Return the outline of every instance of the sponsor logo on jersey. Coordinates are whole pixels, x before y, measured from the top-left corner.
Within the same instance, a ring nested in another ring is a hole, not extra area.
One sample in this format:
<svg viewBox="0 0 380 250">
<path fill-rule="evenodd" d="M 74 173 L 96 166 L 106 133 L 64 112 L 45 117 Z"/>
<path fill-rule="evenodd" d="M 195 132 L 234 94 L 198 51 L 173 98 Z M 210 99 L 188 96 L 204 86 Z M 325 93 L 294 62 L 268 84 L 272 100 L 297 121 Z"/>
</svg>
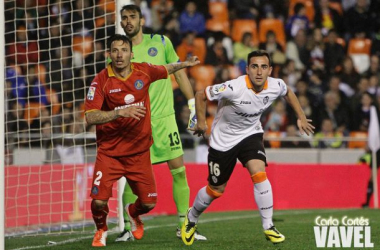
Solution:
<svg viewBox="0 0 380 250">
<path fill-rule="evenodd" d="M 144 84 L 142 80 L 139 80 L 135 81 L 134 85 L 137 90 L 139 90 L 143 88 Z"/>
<path fill-rule="evenodd" d="M 95 95 L 96 87 L 93 87 L 91 85 L 88 91 L 87 98 L 89 100 L 93 100 Z"/>
<path fill-rule="evenodd" d="M 157 55 L 158 51 L 155 47 L 152 47 L 148 49 L 148 52 L 149 56 L 154 57 Z"/>
<path fill-rule="evenodd" d="M 91 86 L 99 84 L 97 82 L 93 82 L 92 81 Z"/>
<path fill-rule="evenodd" d="M 133 103 L 135 101 L 135 97 L 131 94 L 127 94 L 124 98 L 125 103 L 128 104 Z"/>
<path fill-rule="evenodd" d="M 92 190 L 91 191 L 92 194 L 97 195 L 99 192 L 99 190 L 97 186 L 93 186 Z"/>
<path fill-rule="evenodd" d="M 148 193 L 148 197 L 157 197 L 157 193 Z"/>
<path fill-rule="evenodd" d="M 114 93 L 121 92 L 121 89 L 119 88 L 117 89 L 112 89 L 108 92 L 110 93 Z"/>
<path fill-rule="evenodd" d="M 240 104 L 251 104 L 251 102 L 249 101 L 241 101 Z"/>
<path fill-rule="evenodd" d="M 115 107 L 115 110 L 123 109 L 133 106 L 137 106 L 144 107 L 144 101 L 136 103 L 134 103 L 121 106 Z"/>
<path fill-rule="evenodd" d="M 235 112 L 236 114 L 244 117 L 255 117 L 261 115 L 264 111 L 264 109 L 260 109 L 260 111 L 258 113 L 250 114 L 245 113 L 241 112 Z"/>
<path fill-rule="evenodd" d="M 269 99 L 268 95 L 267 97 L 266 95 L 263 100 L 263 103 L 264 105 L 268 103 Z"/>
</svg>

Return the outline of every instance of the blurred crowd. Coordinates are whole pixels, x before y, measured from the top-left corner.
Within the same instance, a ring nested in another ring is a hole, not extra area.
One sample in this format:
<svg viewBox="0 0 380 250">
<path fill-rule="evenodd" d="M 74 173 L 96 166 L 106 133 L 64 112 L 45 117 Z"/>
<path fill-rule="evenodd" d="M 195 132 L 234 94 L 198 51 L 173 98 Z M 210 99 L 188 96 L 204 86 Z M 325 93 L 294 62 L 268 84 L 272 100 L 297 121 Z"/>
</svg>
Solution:
<svg viewBox="0 0 380 250">
<path fill-rule="evenodd" d="M 187 71 L 194 90 L 200 90 L 208 85 L 221 83 L 245 73 L 247 55 L 251 50 L 266 49 L 273 58 L 273 77 L 282 78 L 296 94 L 307 117 L 313 120 L 316 130 L 315 138 L 331 138 L 311 143 L 299 142 L 268 143 L 268 147 L 308 147 L 331 148 L 348 147 L 341 137 L 368 132 L 370 105 L 380 106 L 380 0 L 287 0 L 224 0 L 219 1 L 135 0 L 135 4 L 139 5 L 145 18 L 145 32 L 164 34 L 170 38 L 181 60 L 191 55 L 198 55 L 202 64 Z M 79 133 L 94 131 L 94 127 L 86 127 L 83 118 L 83 104 L 89 84 L 95 75 L 105 67 L 107 59 L 106 48 L 106 38 L 115 33 L 115 6 L 112 0 L 18 0 L 5 2 L 6 78 L 6 129 L 9 136 L 17 134 L 14 144 L 50 147 L 51 140 L 40 140 L 53 134 L 66 133 Z M 269 135 L 284 136 L 298 136 L 296 117 L 286 103 L 279 100 L 262 116 L 262 125 Z M 180 133 L 187 134 L 186 126 L 189 113 L 186 99 L 173 82 L 174 102 Z M 215 103 L 209 103 L 207 110 L 208 124 L 210 129 L 216 109 Z M 193 139 L 184 136 L 184 148 L 194 148 Z M 19 137 L 23 134 L 39 134 L 35 140 L 29 136 Z"/>
</svg>

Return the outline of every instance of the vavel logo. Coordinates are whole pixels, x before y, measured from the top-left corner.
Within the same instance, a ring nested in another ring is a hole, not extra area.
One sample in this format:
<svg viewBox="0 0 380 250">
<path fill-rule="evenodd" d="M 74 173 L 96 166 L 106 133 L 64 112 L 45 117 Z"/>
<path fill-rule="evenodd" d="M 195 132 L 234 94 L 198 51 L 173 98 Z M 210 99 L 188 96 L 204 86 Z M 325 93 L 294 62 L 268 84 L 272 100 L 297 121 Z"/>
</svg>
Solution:
<svg viewBox="0 0 380 250">
<path fill-rule="evenodd" d="M 361 217 L 354 218 L 350 218 L 347 216 L 343 216 L 340 220 L 331 216 L 328 218 L 323 218 L 319 215 L 315 220 L 314 232 L 315 236 L 316 244 L 317 248 L 330 248 L 334 247 L 339 248 L 374 248 L 374 244 L 371 240 L 371 228 L 369 225 L 369 219 Z"/>
</svg>

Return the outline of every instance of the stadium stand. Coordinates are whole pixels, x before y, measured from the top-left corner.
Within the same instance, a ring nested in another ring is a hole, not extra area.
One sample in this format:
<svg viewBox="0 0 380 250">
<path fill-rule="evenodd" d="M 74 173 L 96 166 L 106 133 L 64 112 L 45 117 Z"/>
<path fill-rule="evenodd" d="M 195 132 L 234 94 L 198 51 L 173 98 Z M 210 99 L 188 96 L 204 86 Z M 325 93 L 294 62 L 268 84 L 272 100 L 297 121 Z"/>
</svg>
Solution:
<svg viewBox="0 0 380 250">
<path fill-rule="evenodd" d="M 282 21 L 278 19 L 262 19 L 259 23 L 259 41 L 261 42 L 265 42 L 266 40 L 266 35 L 269 30 L 272 30 L 276 35 L 276 39 L 279 44 L 284 48 L 285 48 L 286 42 L 286 38 L 284 29 L 284 25 Z"/>
<path fill-rule="evenodd" d="M 243 19 L 234 19 L 232 23 L 232 27 L 231 36 L 234 42 L 238 42 L 241 41 L 242 37 L 245 32 L 248 32 L 252 34 L 252 38 L 253 44 L 257 46 L 259 43 L 257 27 L 257 24 L 255 20 Z"/>
</svg>

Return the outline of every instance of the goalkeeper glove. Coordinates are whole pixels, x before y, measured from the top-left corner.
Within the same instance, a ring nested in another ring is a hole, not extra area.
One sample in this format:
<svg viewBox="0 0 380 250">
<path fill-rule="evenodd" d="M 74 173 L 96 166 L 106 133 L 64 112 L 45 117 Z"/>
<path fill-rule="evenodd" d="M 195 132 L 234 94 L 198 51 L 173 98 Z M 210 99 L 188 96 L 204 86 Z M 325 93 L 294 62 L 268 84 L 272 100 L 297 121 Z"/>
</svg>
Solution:
<svg viewBox="0 0 380 250">
<path fill-rule="evenodd" d="M 197 120 L 195 108 L 195 99 L 193 98 L 188 100 L 188 106 L 190 110 L 190 115 L 188 124 L 188 128 L 194 128 L 197 122 Z"/>
</svg>

